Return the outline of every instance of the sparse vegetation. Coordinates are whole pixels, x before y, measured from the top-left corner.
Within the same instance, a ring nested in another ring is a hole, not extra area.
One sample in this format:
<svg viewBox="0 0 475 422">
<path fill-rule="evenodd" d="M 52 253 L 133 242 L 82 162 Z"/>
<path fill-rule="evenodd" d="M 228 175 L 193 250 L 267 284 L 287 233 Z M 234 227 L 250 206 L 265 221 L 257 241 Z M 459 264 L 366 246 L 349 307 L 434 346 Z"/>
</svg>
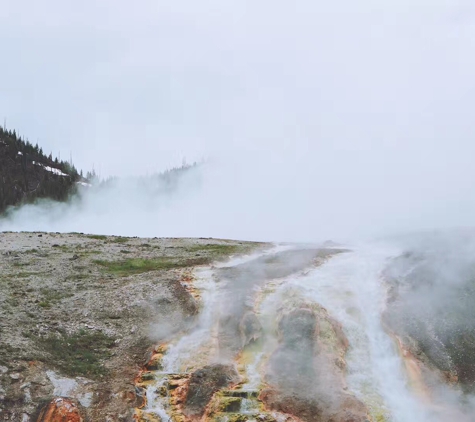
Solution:
<svg viewBox="0 0 475 422">
<path fill-rule="evenodd" d="M 236 254 L 242 254 L 249 253 L 258 247 L 264 245 L 260 243 L 249 243 L 247 242 L 242 244 L 224 244 L 220 243 L 218 244 L 214 243 L 204 244 L 197 244 L 186 248 L 186 251 L 192 253 L 202 253 L 210 256 L 216 259 Z"/>
<path fill-rule="evenodd" d="M 117 261 L 96 260 L 92 261 L 96 264 L 101 266 L 111 273 L 120 276 L 126 276 L 139 274 L 152 271 L 168 270 L 176 268 L 180 268 L 198 265 L 208 264 L 211 261 L 207 258 L 195 259 L 180 259 L 172 257 L 162 257 L 150 259 L 135 258 Z"/>
<path fill-rule="evenodd" d="M 38 253 L 39 252 L 38 249 L 34 248 L 33 249 L 29 249 L 22 251 L 23 253 L 28 254 Z"/>
<path fill-rule="evenodd" d="M 115 243 L 122 244 L 127 243 L 129 240 L 129 238 L 125 237 L 114 237 L 113 239 L 112 237 L 111 243 Z"/>
<path fill-rule="evenodd" d="M 48 353 L 49 357 L 45 359 L 48 363 L 61 370 L 66 375 L 73 376 L 83 376 L 93 378 L 97 377 L 106 373 L 106 369 L 103 365 L 104 361 L 111 356 L 110 350 L 114 345 L 114 339 L 99 331 L 90 331 L 80 330 L 72 335 L 62 331 L 57 334 L 52 334 L 39 340 L 41 347 Z"/>
<path fill-rule="evenodd" d="M 47 288 L 42 288 L 40 293 L 44 296 L 43 297 L 44 302 L 51 303 L 57 302 L 65 298 L 71 297 L 75 295 L 74 294 L 68 291 L 63 291 L 55 289 Z"/>
<path fill-rule="evenodd" d="M 79 273 L 80 274 L 72 274 L 66 277 L 65 281 L 77 281 L 86 279 L 90 277 L 91 276 L 87 274 L 83 274 Z"/>
<path fill-rule="evenodd" d="M 9 344 L 3 342 L 1 343 L 0 352 L 0 364 L 8 364 L 11 359 L 11 356 L 15 355 L 19 353 L 19 349 L 18 347 L 14 347 Z"/>
<path fill-rule="evenodd" d="M 15 267 L 19 268 L 22 267 L 28 266 L 32 263 L 28 262 L 14 262 L 12 265 Z"/>
<path fill-rule="evenodd" d="M 54 248 L 57 249 L 61 251 L 62 252 L 67 252 L 71 250 L 71 248 L 66 245 L 59 245 Z"/>
<path fill-rule="evenodd" d="M 107 240 L 107 236 L 105 235 L 86 235 L 87 238 L 97 240 Z"/>
<path fill-rule="evenodd" d="M 163 256 L 149 259 L 139 258 L 134 258 L 116 261 L 100 260 L 94 260 L 93 262 L 102 267 L 108 272 L 118 276 L 128 276 L 153 271 L 167 270 L 202 265 L 208 265 L 217 260 L 222 259 L 234 254 L 250 252 L 262 244 L 256 243 L 232 244 L 213 244 L 199 244 L 186 247 L 182 247 L 183 253 L 181 257 L 173 256 Z M 129 251 L 121 250 L 120 253 L 129 253 Z M 187 253 L 191 256 L 186 258 Z"/>
<path fill-rule="evenodd" d="M 37 275 L 41 274 L 37 272 L 32 272 L 22 271 L 17 273 L 16 273 L 12 276 L 15 278 L 27 278 L 31 276 Z"/>
</svg>

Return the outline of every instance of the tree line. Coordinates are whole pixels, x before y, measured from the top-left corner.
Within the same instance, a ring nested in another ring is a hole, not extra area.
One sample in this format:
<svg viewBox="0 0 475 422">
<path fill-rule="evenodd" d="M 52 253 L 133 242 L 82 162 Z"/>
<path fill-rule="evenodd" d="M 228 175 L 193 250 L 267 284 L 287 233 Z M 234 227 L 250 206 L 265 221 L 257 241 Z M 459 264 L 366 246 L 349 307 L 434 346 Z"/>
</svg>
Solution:
<svg viewBox="0 0 475 422">
<path fill-rule="evenodd" d="M 60 201 L 64 201 L 74 192 L 77 181 L 82 179 L 72 162 L 63 161 L 53 158 L 52 154 L 46 155 L 38 144 L 34 145 L 27 140 L 22 139 L 15 131 L 0 127 L 0 213 L 4 212 L 9 207 L 31 202 L 41 198 L 46 198 Z M 57 174 L 46 167 L 58 170 L 65 175 Z"/>
</svg>

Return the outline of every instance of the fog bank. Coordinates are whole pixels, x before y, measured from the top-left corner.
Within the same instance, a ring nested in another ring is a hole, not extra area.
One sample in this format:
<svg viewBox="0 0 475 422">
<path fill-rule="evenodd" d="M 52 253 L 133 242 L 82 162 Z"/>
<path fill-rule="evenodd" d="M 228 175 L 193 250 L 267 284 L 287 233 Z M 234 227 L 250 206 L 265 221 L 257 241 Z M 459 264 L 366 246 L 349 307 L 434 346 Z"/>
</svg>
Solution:
<svg viewBox="0 0 475 422">
<path fill-rule="evenodd" d="M 380 236 L 398 232 L 474 225 L 475 205 L 473 197 L 474 158 L 475 60 L 472 52 L 475 39 L 475 9 L 469 0 L 420 2 L 390 1 L 383 4 L 370 0 L 356 3 L 346 0 L 323 4 L 305 0 L 296 5 L 281 1 L 203 1 L 196 5 L 186 2 L 143 1 L 131 7 L 123 2 L 85 2 L 67 7 L 57 0 L 48 0 L 39 6 L 30 0 L 7 4 L 0 12 L 0 35 L 10 41 L 0 46 L 0 53 L 15 65 L 0 67 L 0 118 L 48 151 L 67 157 L 72 153 L 77 168 L 94 169 L 104 176 L 136 177 L 175 166 L 183 160 L 208 160 L 196 183 L 192 176 L 176 194 L 157 197 L 146 188 L 127 181 L 107 192 L 83 194 L 83 200 L 67 207 L 26 207 L 1 224 L 2 230 L 69 230 L 143 236 L 206 236 L 277 240 L 307 240 Z"/>
</svg>

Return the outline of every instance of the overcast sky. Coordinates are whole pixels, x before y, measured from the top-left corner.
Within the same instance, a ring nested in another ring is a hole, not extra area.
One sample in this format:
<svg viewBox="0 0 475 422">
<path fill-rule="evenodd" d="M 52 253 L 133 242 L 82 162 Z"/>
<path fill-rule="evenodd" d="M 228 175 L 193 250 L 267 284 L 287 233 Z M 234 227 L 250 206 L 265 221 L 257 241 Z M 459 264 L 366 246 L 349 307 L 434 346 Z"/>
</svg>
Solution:
<svg viewBox="0 0 475 422">
<path fill-rule="evenodd" d="M 181 163 L 205 158 L 227 163 L 234 175 L 226 180 L 232 187 L 245 179 L 239 188 L 246 193 L 255 180 L 257 187 L 253 200 L 267 189 L 273 189 L 274 205 L 298 199 L 307 210 L 306 221 L 324 207 L 320 218 L 342 221 L 351 211 L 365 215 L 364 224 L 400 227 L 393 221 L 403 219 L 408 227 L 475 224 L 475 196 L 472 188 L 475 176 L 475 7 L 473 0 L 337 0 L 332 2 L 267 0 L 138 1 L 133 3 L 120 0 L 68 2 L 61 0 L 3 0 L 0 9 L 0 116 L 8 119 L 6 124 L 34 142 L 38 141 L 44 150 L 68 159 L 71 152 L 76 166 L 87 170 L 93 167 L 104 176 L 148 173 Z"/>
</svg>

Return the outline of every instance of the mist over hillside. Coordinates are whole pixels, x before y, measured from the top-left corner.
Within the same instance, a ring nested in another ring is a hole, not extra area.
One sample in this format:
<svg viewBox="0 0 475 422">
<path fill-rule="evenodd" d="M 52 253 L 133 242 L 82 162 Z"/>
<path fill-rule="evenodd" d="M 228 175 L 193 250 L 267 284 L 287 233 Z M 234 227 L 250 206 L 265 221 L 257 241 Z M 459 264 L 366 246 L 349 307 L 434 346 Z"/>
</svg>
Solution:
<svg viewBox="0 0 475 422">
<path fill-rule="evenodd" d="M 334 160 L 302 156 L 298 163 L 287 157 L 277 145 L 272 155 L 256 153 L 252 155 L 226 154 L 196 166 L 180 168 L 154 176 L 112 178 L 90 187 L 78 186 L 79 192 L 67 202 L 43 201 L 11 210 L 0 222 L 0 230 L 30 230 L 95 233 L 134 236 L 184 236 L 211 237 L 277 241 L 322 241 L 330 238 L 343 241 L 385 236 L 410 232 L 472 226 L 475 203 L 467 186 L 460 182 L 462 169 L 442 176 L 437 168 L 427 168 L 419 176 L 415 175 L 419 166 L 405 166 L 404 172 L 399 172 L 399 162 L 388 161 L 374 152 L 371 161 L 376 167 L 362 166 L 358 159 L 352 160 L 334 156 Z M 388 177 L 382 179 L 376 174 L 384 164 Z M 443 177 L 448 178 L 445 183 L 437 183 Z M 457 193 L 453 189 L 454 184 L 458 186 Z"/>
<path fill-rule="evenodd" d="M 188 189 L 188 194 L 192 194 L 193 190 L 199 188 L 200 176 L 197 163 L 189 165 L 183 162 L 182 166 L 145 176 L 124 178 L 112 177 L 102 180 L 93 173 L 89 173 L 86 179 L 77 174 L 72 178 L 65 174 L 53 173 L 51 185 L 53 190 L 64 186 L 61 197 L 40 189 L 33 194 L 26 192 L 21 198 L 13 198 L 4 208 L 4 212 L 0 219 L 0 229 L 19 231 L 27 230 L 60 231 L 83 231 L 98 233 L 108 232 L 137 235 L 134 223 L 142 216 L 165 209 L 171 205 L 172 201 L 182 193 L 184 189 Z M 2 186 L 5 192 L 16 189 L 6 181 Z M 11 167 L 3 170 L 5 177 L 14 173 Z M 124 227 L 129 220 L 133 228 L 128 231 Z M 51 172 L 51 167 L 47 167 L 45 172 Z M 29 162 L 30 167 L 35 166 L 34 162 Z M 47 173 L 44 180 L 49 181 Z M 7 195 L 1 198 L 8 199 Z M 146 219 L 152 218 L 149 214 Z M 62 180 L 68 180 L 67 184 Z"/>
</svg>

